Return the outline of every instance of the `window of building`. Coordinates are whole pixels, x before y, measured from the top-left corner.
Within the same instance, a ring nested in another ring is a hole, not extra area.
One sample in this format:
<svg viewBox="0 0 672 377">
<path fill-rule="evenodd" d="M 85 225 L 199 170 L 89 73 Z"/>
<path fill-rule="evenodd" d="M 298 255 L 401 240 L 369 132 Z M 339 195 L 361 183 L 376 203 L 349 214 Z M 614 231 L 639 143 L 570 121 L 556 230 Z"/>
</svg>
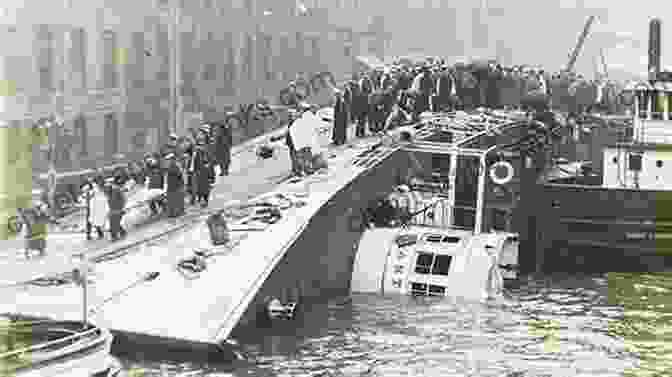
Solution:
<svg viewBox="0 0 672 377">
<path fill-rule="evenodd" d="M 71 87 L 78 89 L 85 88 L 86 86 L 86 61 L 87 49 L 86 30 L 82 28 L 78 28 L 70 31 L 70 38 L 71 42 L 69 50 L 70 82 Z"/>
<path fill-rule="evenodd" d="M 147 132 L 146 130 L 142 130 L 135 133 L 132 138 L 132 144 L 135 150 L 138 151 L 144 150 L 147 144 Z"/>
<path fill-rule="evenodd" d="M 103 51 L 104 55 L 103 72 L 103 84 L 105 88 L 117 88 L 119 85 L 119 74 L 117 64 L 117 37 L 115 31 L 108 30 L 103 32 Z"/>
<path fill-rule="evenodd" d="M 305 57 L 304 44 L 305 42 L 303 33 L 300 32 L 296 32 L 296 55 L 299 57 Z"/>
<path fill-rule="evenodd" d="M 352 57 L 352 46 L 348 45 L 344 47 L 344 56 L 347 57 Z"/>
<path fill-rule="evenodd" d="M 283 58 L 283 63 L 284 67 L 282 80 L 286 81 L 291 79 L 293 72 L 291 72 L 291 68 L 290 64 L 287 64 L 290 60 L 292 53 L 290 49 L 290 37 L 286 35 L 282 35 L 280 41 L 280 49 L 279 53 Z"/>
<path fill-rule="evenodd" d="M 254 0 L 244 0 L 244 7 L 248 14 L 250 15 L 254 15 Z"/>
<path fill-rule="evenodd" d="M 246 71 L 246 75 L 248 80 L 254 80 L 253 58 L 254 42 L 252 37 L 250 34 L 246 34 L 245 41 L 245 49 L 244 70 Z"/>
<path fill-rule="evenodd" d="M 144 85 L 145 57 L 145 37 L 144 32 L 132 32 L 133 63 L 133 69 L 129 72 L 131 72 L 131 86 L 135 88 L 142 88 Z"/>
<path fill-rule="evenodd" d="M 263 58 L 264 56 L 263 63 L 263 68 L 266 81 L 267 80 L 274 80 L 272 68 L 271 61 L 273 55 L 272 42 L 272 35 L 263 35 L 263 47 L 264 51 Z"/>
<path fill-rule="evenodd" d="M 119 151 L 119 134 L 118 125 L 115 113 L 105 114 L 104 121 L 104 129 L 105 151 L 106 156 L 111 156 L 115 154 Z"/>
<path fill-rule="evenodd" d="M 74 123 L 74 128 L 75 138 L 77 138 L 79 146 L 79 155 L 84 156 L 88 155 L 88 132 L 86 122 L 86 118 L 81 114 L 75 118 Z"/>
<path fill-rule="evenodd" d="M 214 5 L 213 0 L 203 0 L 203 8 L 207 10 L 210 9 L 214 8 Z"/>
<path fill-rule="evenodd" d="M 228 43 L 227 49 L 227 65 L 226 69 L 224 73 L 224 77 L 225 81 L 224 86 L 228 95 L 235 95 L 235 82 L 237 78 L 236 71 L 237 67 L 235 57 L 235 50 L 233 44 L 233 34 L 229 31 L 226 35 L 225 39 Z"/>
<path fill-rule="evenodd" d="M 311 41 L 311 48 L 312 56 L 316 58 L 319 58 L 321 55 L 320 47 L 320 43 L 319 38 L 312 38 Z"/>
<path fill-rule="evenodd" d="M 39 83 L 42 90 L 54 90 L 54 49 L 54 34 L 48 25 L 39 25 L 37 28 L 36 46 L 37 44 L 37 65 L 39 76 Z"/>
</svg>

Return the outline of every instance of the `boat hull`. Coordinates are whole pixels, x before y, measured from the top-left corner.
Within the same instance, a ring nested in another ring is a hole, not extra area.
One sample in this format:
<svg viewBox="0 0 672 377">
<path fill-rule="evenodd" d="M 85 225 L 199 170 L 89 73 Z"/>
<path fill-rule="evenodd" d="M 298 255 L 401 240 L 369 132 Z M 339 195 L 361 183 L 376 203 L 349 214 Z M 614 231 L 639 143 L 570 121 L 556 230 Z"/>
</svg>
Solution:
<svg viewBox="0 0 672 377">
<path fill-rule="evenodd" d="M 296 317 L 300 317 L 303 310 L 311 303 L 348 294 L 355 255 L 363 232 L 361 221 L 358 217 L 361 211 L 370 206 L 372 201 L 390 192 L 394 186 L 398 184 L 399 177 L 405 177 L 408 173 L 411 163 L 404 151 L 394 151 L 383 159 L 376 165 L 364 171 L 348 184 L 339 190 L 309 221 L 306 227 L 294 242 L 263 284 L 244 314 L 233 333 L 234 337 L 255 329 L 268 322 L 265 316 L 268 299 L 274 297 L 283 302 L 298 302 Z"/>
<path fill-rule="evenodd" d="M 672 267 L 672 191 L 612 189 L 601 187 L 549 184 L 540 185 L 533 217 L 536 223 L 537 264 L 544 271 L 576 271 L 597 272 L 620 271 L 659 271 Z M 536 252 L 528 249 L 523 252 Z"/>
</svg>

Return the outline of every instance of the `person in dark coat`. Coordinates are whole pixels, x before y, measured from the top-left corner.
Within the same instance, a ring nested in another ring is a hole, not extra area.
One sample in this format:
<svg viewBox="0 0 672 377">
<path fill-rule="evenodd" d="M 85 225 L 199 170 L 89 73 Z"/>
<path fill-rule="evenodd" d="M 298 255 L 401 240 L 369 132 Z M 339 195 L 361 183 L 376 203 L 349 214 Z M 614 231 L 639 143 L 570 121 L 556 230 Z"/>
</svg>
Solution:
<svg viewBox="0 0 672 377">
<path fill-rule="evenodd" d="M 451 76 L 446 67 L 444 68 L 438 77 L 435 87 L 436 92 L 435 103 L 434 102 L 435 107 L 434 111 L 439 111 L 450 103 L 450 98 L 452 93 L 453 87 L 453 80 Z"/>
<path fill-rule="evenodd" d="M 178 217 L 184 214 L 185 208 L 185 204 L 184 183 L 183 174 L 178 162 L 177 162 L 175 154 L 170 154 L 166 156 L 167 163 L 166 170 L 166 191 L 167 213 L 168 217 Z"/>
<path fill-rule="evenodd" d="M 334 115 L 334 123 L 332 135 L 332 142 L 336 145 L 341 145 L 345 144 L 347 137 L 347 118 L 348 116 L 346 106 L 342 93 L 338 90 L 335 94 Z"/>
<path fill-rule="evenodd" d="M 229 174 L 229 170 L 231 159 L 231 150 L 233 142 L 231 129 L 227 123 L 223 122 L 216 125 L 214 142 L 215 148 L 215 156 L 220 169 L 220 176 L 224 176 Z"/>
<path fill-rule="evenodd" d="M 379 91 L 376 91 L 369 96 L 369 102 L 370 108 L 369 112 L 370 122 L 370 129 L 374 132 L 379 132 L 383 129 L 386 116 L 384 98 L 385 98 L 383 93 Z"/>
<path fill-rule="evenodd" d="M 193 194 L 191 204 L 195 205 L 197 200 L 201 205 L 204 208 L 208 206 L 212 180 L 214 177 L 214 172 L 212 168 L 212 160 L 208 152 L 206 144 L 207 135 L 204 132 L 199 135 L 198 141 L 193 151 L 190 163 L 189 170 L 192 181 L 192 192 Z"/>
<path fill-rule="evenodd" d="M 127 232 L 122 226 L 121 223 L 124 213 L 124 209 L 126 205 L 126 200 L 122 186 L 123 177 L 116 176 L 110 186 L 108 197 L 110 213 L 109 216 L 110 231 L 111 239 L 115 241 L 126 236 Z"/>
<path fill-rule="evenodd" d="M 357 128 L 356 133 L 358 137 L 364 137 L 366 133 L 366 127 L 367 121 L 369 117 L 369 97 L 373 90 L 373 88 L 370 79 L 366 75 L 359 81 L 359 92 L 357 98 L 356 104 L 357 110 Z"/>
</svg>

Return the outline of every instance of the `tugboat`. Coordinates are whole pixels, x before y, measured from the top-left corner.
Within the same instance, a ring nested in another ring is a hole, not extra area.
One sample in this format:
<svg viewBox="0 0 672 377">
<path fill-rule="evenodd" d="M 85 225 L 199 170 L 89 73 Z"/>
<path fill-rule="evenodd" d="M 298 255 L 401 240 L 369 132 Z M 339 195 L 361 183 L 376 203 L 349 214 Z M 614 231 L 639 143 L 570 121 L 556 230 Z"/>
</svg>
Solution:
<svg viewBox="0 0 672 377">
<path fill-rule="evenodd" d="M 375 204 L 365 222 L 371 224 L 361 238 L 354 264 L 351 285 L 351 292 L 366 293 L 461 297 L 480 301 L 501 296 L 505 281 L 517 279 L 518 251 L 518 234 L 512 231 L 511 215 L 517 201 L 519 177 L 513 166 L 520 160 L 519 148 L 526 148 L 531 130 L 547 133 L 548 127 L 521 114 L 481 111 L 466 115 L 452 113 L 434 114 L 421 121 L 434 124 L 434 132 L 425 138 L 414 135 L 401 149 L 417 165 L 412 178 Z M 395 212 L 389 208 L 395 209 L 400 216 L 388 215 Z M 391 221 L 381 220 L 385 213 Z"/>
<path fill-rule="evenodd" d="M 547 179 L 540 179 L 534 214 L 537 225 L 535 250 L 539 251 L 535 261 L 537 271 L 650 271 L 659 270 L 669 263 L 672 249 L 672 218 L 670 204 L 672 200 L 672 131 L 672 73 L 660 71 L 660 21 L 655 19 L 650 22 L 649 41 L 649 81 L 632 84 L 628 89 L 633 92 L 632 121 L 628 123 L 626 136 L 618 142 L 601 147 L 601 171 L 596 180 L 587 179 L 571 184 L 553 182 Z"/>
</svg>

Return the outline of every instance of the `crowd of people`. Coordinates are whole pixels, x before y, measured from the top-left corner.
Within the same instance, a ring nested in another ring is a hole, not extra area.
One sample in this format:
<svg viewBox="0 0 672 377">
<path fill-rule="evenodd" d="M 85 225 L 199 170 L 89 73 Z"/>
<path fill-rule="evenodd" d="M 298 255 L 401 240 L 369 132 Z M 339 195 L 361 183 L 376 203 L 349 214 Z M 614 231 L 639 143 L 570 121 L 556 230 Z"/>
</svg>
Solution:
<svg viewBox="0 0 672 377">
<path fill-rule="evenodd" d="M 121 226 L 123 217 L 127 209 L 128 194 L 140 188 L 166 193 L 153 198 L 147 203 L 137 203 L 141 205 L 148 204 L 153 216 L 162 212 L 172 218 L 183 216 L 187 197 L 191 205 L 199 205 L 205 209 L 209 203 L 211 190 L 216 178 L 216 168 L 220 170 L 219 176 L 228 175 L 231 157 L 232 135 L 228 123 L 211 123 L 192 130 L 190 136 L 180 137 L 171 133 L 168 141 L 157 152 L 146 155 L 143 161 L 129 163 L 125 168 L 118 168 L 110 178 L 105 179 L 102 173 L 94 176 L 87 184 L 84 197 L 87 203 L 87 237 L 92 238 L 91 233 L 96 232 L 98 238 L 105 238 L 105 229 L 109 228 L 110 238 L 116 240 L 126 236 L 126 230 Z"/>
<path fill-rule="evenodd" d="M 589 80 L 580 75 L 570 72 L 548 73 L 542 69 L 523 66 L 506 67 L 493 61 L 449 65 L 437 59 L 414 65 L 398 64 L 353 76 L 335 95 L 334 116 L 334 144 L 344 144 L 345 130 L 350 122 L 356 123 L 356 137 L 364 137 L 368 133 L 377 133 L 397 126 L 406 122 L 418 120 L 420 114 L 426 111 L 441 111 L 472 110 L 478 108 L 520 110 L 537 112 L 551 109 L 575 116 L 591 111 L 618 112 L 623 110 L 619 86 L 616 82 L 603 79 Z"/>
</svg>

